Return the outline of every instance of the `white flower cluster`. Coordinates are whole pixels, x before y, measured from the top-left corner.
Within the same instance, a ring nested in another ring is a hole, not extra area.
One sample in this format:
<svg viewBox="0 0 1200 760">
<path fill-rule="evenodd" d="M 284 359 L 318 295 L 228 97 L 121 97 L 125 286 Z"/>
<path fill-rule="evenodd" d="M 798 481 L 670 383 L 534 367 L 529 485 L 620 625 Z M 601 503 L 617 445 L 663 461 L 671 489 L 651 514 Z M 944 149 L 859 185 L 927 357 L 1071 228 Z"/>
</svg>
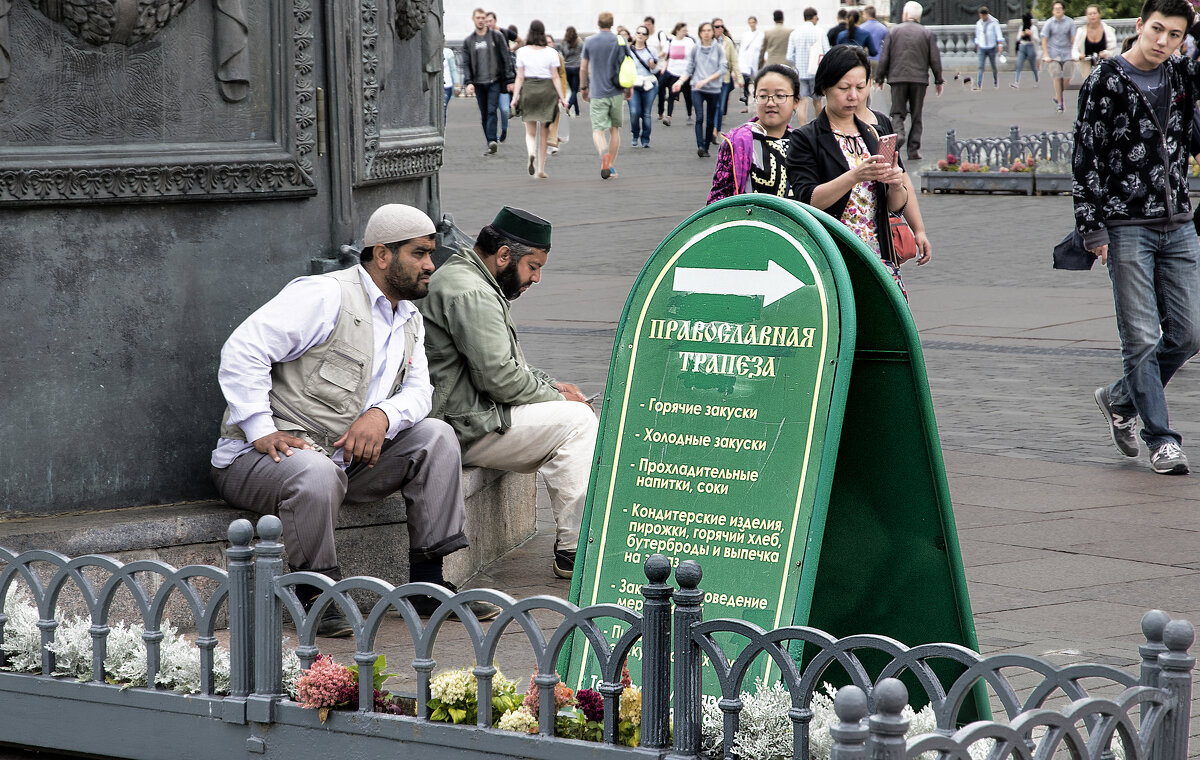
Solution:
<svg viewBox="0 0 1200 760">
<path fill-rule="evenodd" d="M 537 733 L 539 727 L 537 717 L 526 707 L 522 707 L 505 713 L 499 718 L 498 729 L 526 733 Z"/>
<path fill-rule="evenodd" d="M 7 657 L 7 669 L 19 672 L 41 672 L 41 632 L 37 625 L 39 613 L 23 592 L 14 585 L 9 590 L 3 609 L 8 618 L 0 648 Z M 143 625 L 120 622 L 110 627 L 107 639 L 104 666 L 106 681 L 131 686 L 146 686 L 147 654 Z M 200 651 L 187 637 L 179 635 L 177 629 L 164 620 L 160 650 L 160 666 L 155 683 L 181 693 L 200 693 Z M 55 656 L 55 675 L 75 677 L 84 680 L 92 680 L 92 639 L 89 619 L 74 617 L 69 620 L 60 620 L 52 643 L 48 648 Z M 228 650 L 218 646 L 213 653 L 214 690 L 219 694 L 228 694 L 230 687 L 230 663 Z M 284 681 L 293 699 L 294 683 L 301 666 L 294 650 L 286 649 L 283 657 Z"/>
<path fill-rule="evenodd" d="M 432 678 L 430 684 L 431 695 L 446 705 L 455 705 L 461 702 L 466 702 L 469 697 L 474 697 L 477 692 L 477 682 L 475 676 L 466 667 L 455 670 L 444 671 Z"/>
<path fill-rule="evenodd" d="M 743 704 L 733 750 L 738 757 L 767 760 L 790 758 L 793 753 L 793 725 L 788 713 L 792 705 L 790 693 L 780 681 L 766 686 L 757 678 L 754 693 L 743 692 L 740 696 Z M 811 703 L 813 716 L 809 726 L 810 760 L 829 760 L 833 742 L 829 729 L 839 721 L 834 711 L 835 688 L 826 682 L 813 696 Z M 714 702 L 704 705 L 702 729 L 702 754 L 715 760 L 723 756 L 723 713 Z M 906 705 L 901 715 L 911 722 L 907 737 L 931 733 L 937 728 L 932 706 L 927 705 L 918 713 Z M 977 743 L 969 749 L 973 760 L 985 760 L 991 748 L 991 741 Z"/>
</svg>

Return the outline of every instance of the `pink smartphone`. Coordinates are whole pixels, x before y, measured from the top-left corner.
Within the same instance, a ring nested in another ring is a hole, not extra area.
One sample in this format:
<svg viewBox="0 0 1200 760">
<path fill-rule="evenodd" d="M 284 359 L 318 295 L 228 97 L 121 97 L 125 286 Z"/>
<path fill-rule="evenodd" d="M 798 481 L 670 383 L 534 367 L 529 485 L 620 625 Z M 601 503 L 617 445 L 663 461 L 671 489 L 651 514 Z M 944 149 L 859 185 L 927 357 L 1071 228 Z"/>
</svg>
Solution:
<svg viewBox="0 0 1200 760">
<path fill-rule="evenodd" d="M 888 163 L 895 165 L 897 162 L 897 153 L 896 148 L 898 136 L 895 134 L 882 135 L 879 139 L 878 154 L 885 158 Z"/>
</svg>

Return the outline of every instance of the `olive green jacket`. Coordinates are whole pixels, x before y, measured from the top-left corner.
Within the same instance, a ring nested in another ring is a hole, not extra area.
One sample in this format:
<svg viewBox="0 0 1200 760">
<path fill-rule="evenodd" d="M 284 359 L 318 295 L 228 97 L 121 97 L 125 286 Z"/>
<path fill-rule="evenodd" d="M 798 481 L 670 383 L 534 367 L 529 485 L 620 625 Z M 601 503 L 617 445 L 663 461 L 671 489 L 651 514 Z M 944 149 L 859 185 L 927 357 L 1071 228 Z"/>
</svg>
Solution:
<svg viewBox="0 0 1200 760">
<path fill-rule="evenodd" d="M 425 343 L 431 382 L 434 387 L 431 416 L 444 420 L 453 427 L 463 448 L 488 433 L 506 430 L 511 424 L 511 406 L 563 399 L 553 379 L 545 373 L 526 364 L 509 310 L 509 304 L 496 280 L 471 248 L 464 247 L 445 262 L 432 276 L 427 297 L 415 302 L 425 319 Z"/>
</svg>

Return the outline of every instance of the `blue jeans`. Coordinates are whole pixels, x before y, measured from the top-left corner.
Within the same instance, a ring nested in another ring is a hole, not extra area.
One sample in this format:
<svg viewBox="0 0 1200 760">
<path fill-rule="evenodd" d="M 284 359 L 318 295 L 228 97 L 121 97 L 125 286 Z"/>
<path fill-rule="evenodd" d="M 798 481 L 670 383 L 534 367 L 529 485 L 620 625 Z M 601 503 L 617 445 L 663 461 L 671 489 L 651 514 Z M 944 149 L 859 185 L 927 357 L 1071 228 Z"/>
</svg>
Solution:
<svg viewBox="0 0 1200 760">
<path fill-rule="evenodd" d="M 485 136 L 485 141 L 489 143 L 497 141 L 497 128 L 499 101 L 500 93 L 505 85 L 498 83 L 474 84 L 475 95 L 480 112 L 482 124 Z"/>
<path fill-rule="evenodd" d="M 697 147 L 706 151 L 712 142 L 712 133 L 715 126 L 720 92 L 703 92 L 693 89 L 691 94 L 695 120 L 694 124 Z"/>
<path fill-rule="evenodd" d="M 444 86 L 444 103 L 443 124 L 446 120 L 448 111 L 448 104 L 452 98 L 454 93 L 454 89 L 453 86 Z"/>
<path fill-rule="evenodd" d="M 983 77 L 985 66 L 985 62 L 990 61 L 993 75 L 993 81 L 994 87 L 998 87 L 997 55 L 997 51 L 995 47 L 988 49 L 982 49 L 978 50 L 978 70 L 976 82 L 976 86 L 981 88 L 983 84 Z"/>
<path fill-rule="evenodd" d="M 1142 422 L 1141 435 L 1152 451 L 1168 441 L 1181 442 L 1181 436 L 1169 427 L 1164 388 L 1178 369 L 1200 349 L 1200 248 L 1194 226 L 1190 223 L 1170 233 L 1163 233 L 1141 226 L 1110 227 L 1107 268 L 1112 282 L 1124 375 L 1106 389 L 1110 403 L 1117 411 L 1127 414 L 1136 411 Z"/>
<path fill-rule="evenodd" d="M 578 93 L 580 86 L 580 67 L 565 67 L 570 92 L 567 109 L 568 113 L 573 109 L 577 117 L 580 113 L 578 102 Z"/>
<path fill-rule="evenodd" d="M 1022 43 L 1018 47 L 1015 69 L 1015 82 L 1019 84 L 1023 65 L 1027 62 L 1036 82 L 1038 82 L 1038 68 L 1039 50 L 1033 43 Z"/>
<path fill-rule="evenodd" d="M 723 117 L 727 109 L 728 99 L 733 87 L 732 81 L 722 83 L 721 92 L 716 114 L 715 127 L 717 131 L 722 131 Z"/>
<path fill-rule="evenodd" d="M 499 120 L 500 130 L 502 134 L 506 134 L 508 130 L 509 122 L 511 98 L 513 96 L 507 90 L 505 85 L 500 85 L 501 88 L 499 98 Z"/>
<path fill-rule="evenodd" d="M 658 90 L 657 82 L 649 91 L 639 87 L 635 87 L 629 103 L 629 107 L 631 119 L 632 144 L 636 146 L 639 142 L 645 146 L 649 145 L 652 124 L 654 115 L 653 108 Z"/>
</svg>

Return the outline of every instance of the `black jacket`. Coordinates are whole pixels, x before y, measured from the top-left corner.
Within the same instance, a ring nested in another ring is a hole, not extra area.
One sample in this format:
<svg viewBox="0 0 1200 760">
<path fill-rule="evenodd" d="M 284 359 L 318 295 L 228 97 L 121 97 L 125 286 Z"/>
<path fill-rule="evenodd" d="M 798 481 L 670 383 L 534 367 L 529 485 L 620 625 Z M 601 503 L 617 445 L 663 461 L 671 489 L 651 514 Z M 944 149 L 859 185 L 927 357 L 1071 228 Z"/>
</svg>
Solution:
<svg viewBox="0 0 1200 760">
<path fill-rule="evenodd" d="M 490 39 L 493 51 L 496 56 L 496 69 L 498 76 L 496 81 L 501 84 L 506 85 L 514 83 L 516 78 L 513 57 L 509 50 L 507 38 L 497 30 L 488 30 L 487 35 Z M 470 84 L 477 84 L 473 69 L 473 62 L 471 46 L 476 35 L 473 30 L 464 41 L 463 48 L 466 55 L 466 82 Z"/>
<path fill-rule="evenodd" d="M 1175 56 L 1164 63 L 1170 103 L 1166 125 L 1160 125 L 1144 96 L 1115 59 L 1100 60 L 1081 88 L 1074 134 L 1073 172 L 1074 178 L 1073 196 L 1076 226 L 1089 249 L 1108 244 L 1108 228 L 1153 220 L 1185 223 L 1191 220 L 1191 207 L 1188 195 L 1187 168 L 1192 116 L 1200 87 L 1200 64 Z"/>
<path fill-rule="evenodd" d="M 788 175 L 788 197 L 811 205 L 813 192 L 817 186 L 833 180 L 850 169 L 834 136 L 827 115 L 822 111 L 816 119 L 791 132 L 785 163 Z M 877 234 L 882 258 L 898 266 L 891 242 L 886 184 L 877 181 L 875 197 L 876 204 L 875 217 Z M 879 148 L 875 130 L 856 117 L 855 122 L 870 153 L 875 154 Z M 831 206 L 822 210 L 836 218 L 841 218 L 850 197 L 849 191 Z M 886 131 L 885 125 L 881 122 L 880 133 Z"/>
</svg>

